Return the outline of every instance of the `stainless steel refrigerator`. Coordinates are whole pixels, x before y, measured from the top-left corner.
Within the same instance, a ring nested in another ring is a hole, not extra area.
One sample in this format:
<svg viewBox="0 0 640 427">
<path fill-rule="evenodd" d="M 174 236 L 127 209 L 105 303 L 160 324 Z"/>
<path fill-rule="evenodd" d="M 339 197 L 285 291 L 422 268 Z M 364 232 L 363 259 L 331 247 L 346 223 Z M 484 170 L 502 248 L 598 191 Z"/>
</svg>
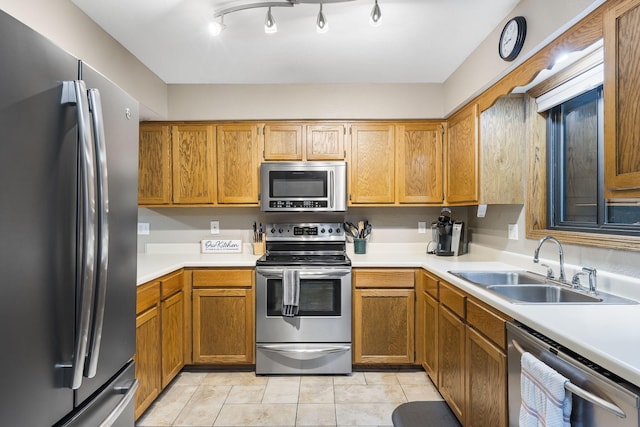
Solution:
<svg viewBox="0 0 640 427">
<path fill-rule="evenodd" d="M 133 426 L 133 395 L 137 386 L 134 373 L 135 329 L 138 102 L 100 74 L 4 12 L 0 11 L 0 382 L 0 426 Z"/>
</svg>

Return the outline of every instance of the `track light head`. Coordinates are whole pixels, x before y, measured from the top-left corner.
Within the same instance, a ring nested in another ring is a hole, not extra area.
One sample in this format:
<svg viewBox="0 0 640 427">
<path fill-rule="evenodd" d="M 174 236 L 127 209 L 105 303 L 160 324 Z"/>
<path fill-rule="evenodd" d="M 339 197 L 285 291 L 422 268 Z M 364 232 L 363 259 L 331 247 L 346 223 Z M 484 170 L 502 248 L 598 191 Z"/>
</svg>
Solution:
<svg viewBox="0 0 640 427">
<path fill-rule="evenodd" d="M 265 23 L 264 25 L 265 33 L 269 34 L 273 34 L 277 32 L 277 27 L 276 22 L 273 16 L 271 11 L 271 7 L 269 7 L 265 18 Z"/>
<path fill-rule="evenodd" d="M 381 23 L 382 17 L 381 10 L 378 4 L 378 0 L 375 0 L 375 3 L 371 12 L 370 17 L 370 21 L 371 25 L 375 26 L 379 26 Z"/>
<path fill-rule="evenodd" d="M 317 18 L 316 28 L 318 33 L 326 33 L 328 30 L 328 23 L 325 16 L 323 12 L 323 5 L 321 2 L 319 12 Z"/>
</svg>

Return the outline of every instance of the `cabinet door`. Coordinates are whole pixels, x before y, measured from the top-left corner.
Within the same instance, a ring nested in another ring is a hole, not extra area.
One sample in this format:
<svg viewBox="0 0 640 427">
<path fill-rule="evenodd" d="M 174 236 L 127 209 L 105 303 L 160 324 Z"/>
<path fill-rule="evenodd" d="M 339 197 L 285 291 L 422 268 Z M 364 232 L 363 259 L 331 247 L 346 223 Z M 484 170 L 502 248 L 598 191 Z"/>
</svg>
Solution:
<svg viewBox="0 0 640 427">
<path fill-rule="evenodd" d="M 398 203 L 432 203 L 441 204 L 443 200 L 442 170 L 443 150 L 443 127 L 441 123 L 431 123 L 429 124 L 410 124 L 397 126 L 397 156 L 396 165 L 398 193 Z"/>
<path fill-rule="evenodd" d="M 290 124 L 268 124 L 264 126 L 264 160 L 303 160 L 303 143 L 302 138 L 303 136 L 302 125 Z"/>
<path fill-rule="evenodd" d="M 506 426 L 508 422 L 507 385 L 507 362 L 506 355 L 499 349 L 472 328 L 467 327 L 466 360 L 467 403 L 466 416 L 469 426 L 491 426 L 499 427 Z"/>
<path fill-rule="evenodd" d="M 438 360 L 439 390 L 460 422 L 464 425 L 465 391 L 465 326 L 462 320 L 442 305 L 439 308 L 438 331 L 438 339 L 439 349 Z"/>
<path fill-rule="evenodd" d="M 640 65 L 640 0 L 624 0 L 609 8 L 606 13 L 604 25 L 605 53 L 604 111 L 605 145 L 605 186 L 607 198 L 640 197 L 640 141 L 637 137 L 640 133 L 640 76 L 638 72 Z"/>
<path fill-rule="evenodd" d="M 169 383 L 180 371 L 184 365 L 184 335 L 185 331 L 184 312 L 184 292 L 180 291 L 161 302 L 161 308 L 162 330 L 161 334 L 162 340 L 162 388 L 166 387 Z"/>
<path fill-rule="evenodd" d="M 446 156 L 446 166 L 445 199 L 447 203 L 478 203 L 478 187 L 477 183 L 478 169 L 478 105 L 474 104 L 453 115 L 448 121 Z"/>
<path fill-rule="evenodd" d="M 350 204 L 386 204 L 393 203 L 395 198 L 395 187 L 394 172 L 395 168 L 394 131 L 394 125 L 355 125 L 351 126 L 350 163 Z"/>
<path fill-rule="evenodd" d="M 173 202 L 179 204 L 211 204 L 215 202 L 215 142 L 214 127 L 206 125 L 178 125 L 172 127 L 173 177 Z"/>
<path fill-rule="evenodd" d="M 135 367 L 135 375 L 139 382 L 139 387 L 135 394 L 134 409 L 136 419 L 146 410 L 160 393 L 161 389 L 161 370 L 160 339 L 160 315 L 158 306 L 156 305 L 136 317 L 136 344 Z"/>
<path fill-rule="evenodd" d="M 306 160 L 344 160 L 345 156 L 345 148 L 344 144 L 345 124 L 325 124 L 321 125 L 306 125 Z"/>
<path fill-rule="evenodd" d="M 258 126 L 253 124 L 246 125 L 230 125 L 218 126 L 217 135 L 217 151 L 218 159 L 217 163 L 218 175 L 218 202 L 225 204 L 258 204 L 259 162 L 258 156 L 260 142 L 258 132 Z"/>
<path fill-rule="evenodd" d="M 153 124 L 141 123 L 139 130 L 139 158 L 138 181 L 138 202 L 140 205 L 157 204 L 170 204 L 172 200 L 171 171 L 171 160 L 170 129 L 168 125 Z"/>
<path fill-rule="evenodd" d="M 255 341 L 254 330 L 255 306 L 253 289 L 193 289 L 193 362 L 209 364 L 240 363 L 254 363 L 254 351 Z"/>
<path fill-rule="evenodd" d="M 353 316 L 354 330 L 354 363 L 414 363 L 414 289 L 355 289 L 354 294 L 354 312 Z"/>
<path fill-rule="evenodd" d="M 421 314 L 423 323 L 422 352 L 423 358 L 421 364 L 436 386 L 438 386 L 438 301 L 425 292 L 421 295 L 422 305 L 422 312 Z"/>
</svg>

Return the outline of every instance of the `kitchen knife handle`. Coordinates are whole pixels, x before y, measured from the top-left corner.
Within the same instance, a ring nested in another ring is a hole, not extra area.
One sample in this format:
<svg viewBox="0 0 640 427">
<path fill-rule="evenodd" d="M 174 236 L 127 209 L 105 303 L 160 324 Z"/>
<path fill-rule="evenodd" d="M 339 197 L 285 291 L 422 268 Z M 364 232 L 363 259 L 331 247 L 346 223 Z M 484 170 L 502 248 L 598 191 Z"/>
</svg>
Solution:
<svg viewBox="0 0 640 427">
<path fill-rule="evenodd" d="M 93 318 L 86 364 L 84 373 L 86 377 L 92 378 L 96 375 L 102 335 L 107 287 L 107 275 L 109 255 L 109 201 L 107 159 L 103 114 L 100 93 L 98 89 L 92 87 L 88 92 L 90 109 L 93 127 L 93 137 L 96 159 L 97 209 L 97 223 L 98 237 L 97 259 L 94 296 L 95 300 Z"/>
</svg>

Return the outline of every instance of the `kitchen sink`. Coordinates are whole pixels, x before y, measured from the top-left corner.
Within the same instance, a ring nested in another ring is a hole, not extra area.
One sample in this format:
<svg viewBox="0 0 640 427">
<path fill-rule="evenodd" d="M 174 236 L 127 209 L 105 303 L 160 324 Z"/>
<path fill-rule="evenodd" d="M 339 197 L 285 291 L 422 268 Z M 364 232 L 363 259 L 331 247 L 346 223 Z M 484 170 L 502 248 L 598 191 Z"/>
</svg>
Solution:
<svg viewBox="0 0 640 427">
<path fill-rule="evenodd" d="M 518 302 L 535 303 L 598 303 L 603 301 L 602 298 L 585 293 L 574 291 L 570 289 L 554 285 L 493 285 L 486 288 L 489 290 L 499 294 L 507 298 Z"/>
<path fill-rule="evenodd" d="M 449 271 L 451 274 L 475 284 L 486 286 L 493 285 L 511 285 L 534 284 L 546 284 L 546 278 L 541 275 L 527 271 L 521 270 L 523 271 Z"/>
<path fill-rule="evenodd" d="M 520 304 L 618 304 L 622 305 L 639 303 L 637 301 L 628 299 L 603 292 L 593 295 L 585 291 L 574 289 L 568 284 L 559 282 L 539 274 L 523 270 L 505 271 L 449 271 L 449 273 L 473 284 L 481 286 L 487 290 L 513 303 Z"/>
</svg>

